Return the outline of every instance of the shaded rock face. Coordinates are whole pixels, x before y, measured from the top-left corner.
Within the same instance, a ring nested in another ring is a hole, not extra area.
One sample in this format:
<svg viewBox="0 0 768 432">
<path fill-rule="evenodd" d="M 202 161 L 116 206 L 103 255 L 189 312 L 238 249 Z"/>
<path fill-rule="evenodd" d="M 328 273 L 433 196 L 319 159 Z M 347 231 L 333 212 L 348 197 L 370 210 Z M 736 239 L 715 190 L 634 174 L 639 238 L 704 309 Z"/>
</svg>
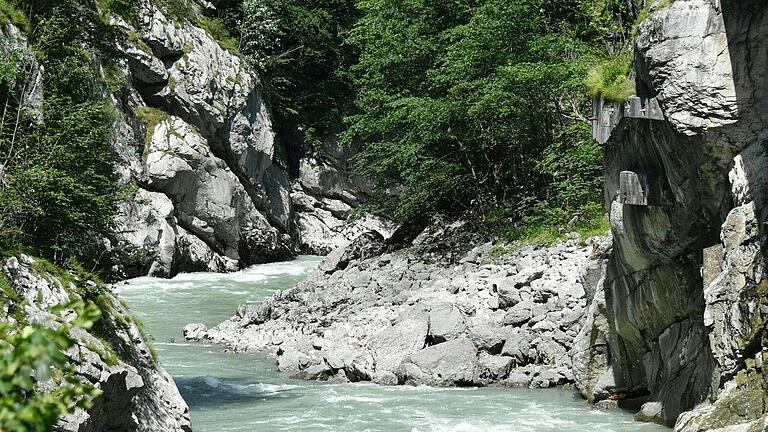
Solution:
<svg viewBox="0 0 768 432">
<path fill-rule="evenodd" d="M 299 175 L 292 188 L 291 197 L 294 206 L 296 223 L 299 239 L 299 246 L 302 253 L 321 255 L 326 255 L 366 231 L 372 230 L 377 232 L 385 238 L 390 238 L 397 226 L 388 220 L 371 215 L 367 215 L 354 221 L 349 220 L 352 210 L 360 205 L 370 192 L 369 185 L 367 181 L 350 173 L 349 161 L 355 154 L 354 149 L 343 148 L 334 140 L 328 140 L 320 151 L 316 155 L 303 158 L 299 163 Z"/>
<path fill-rule="evenodd" d="M 408 249 L 381 253 L 385 245 L 380 234 L 373 232 L 362 235 L 347 247 L 333 252 L 308 279 L 289 290 L 276 293 L 272 298 L 258 305 L 243 305 L 231 319 L 209 329 L 199 325 L 188 326 L 186 336 L 191 339 L 215 341 L 241 351 L 262 351 L 273 357 L 281 371 L 295 378 L 327 380 L 372 381 L 382 384 L 424 384 L 444 386 L 481 385 L 492 383 L 526 387 L 547 387 L 571 382 L 574 378 L 570 352 L 579 333 L 588 298 L 580 277 L 582 264 L 589 260 L 595 246 L 574 240 L 544 249 L 529 247 L 505 254 L 488 242 L 466 251 L 451 246 L 461 228 L 457 226 L 438 228 L 430 227 Z M 424 253 L 426 238 L 434 252 Z"/>
<path fill-rule="evenodd" d="M 761 397 L 736 410 L 736 400 L 750 397 L 744 382 L 761 383 L 763 334 L 765 329 L 764 273 L 766 164 L 764 143 L 768 135 L 768 76 L 765 72 L 768 56 L 764 41 L 768 35 L 768 8 L 760 1 L 728 1 L 680 0 L 652 8 L 649 18 L 640 25 L 636 45 L 636 63 L 642 87 L 658 99 L 666 120 L 621 119 L 606 145 L 605 168 L 605 193 L 615 245 L 607 266 L 604 294 L 593 299 L 596 314 L 588 314 L 594 340 L 607 341 L 607 349 L 587 351 L 582 361 L 589 366 L 577 384 L 585 396 L 597 400 L 609 396 L 597 382 L 609 382 L 613 392 L 649 400 L 645 417 L 687 431 L 709 430 L 728 425 L 756 422 L 767 411 Z M 618 194 L 620 172 L 625 170 L 648 176 L 652 206 L 621 204 Z M 704 250 L 716 254 L 722 247 L 722 259 L 708 259 L 704 269 Z"/>
<path fill-rule="evenodd" d="M 188 408 L 169 374 L 155 362 L 145 339 L 127 311 L 112 294 L 104 294 L 101 299 L 102 316 L 98 333 L 75 328 L 69 333 L 75 344 L 65 352 L 74 368 L 77 376 L 102 390 L 103 394 L 96 398 L 92 408 L 87 411 L 80 409 L 63 417 L 54 430 L 64 432 L 96 432 L 100 431 L 137 432 L 191 432 Z M 35 265 L 35 259 L 23 255 L 19 258 L 11 258 L 3 263 L 2 271 L 20 300 L 10 300 L 0 306 L 0 317 L 5 320 L 15 320 L 7 313 L 11 309 L 20 311 L 29 323 L 54 326 L 56 318 L 48 311 L 51 307 L 78 299 L 75 288 L 63 284 L 61 280 Z M 53 381 L 42 386 L 54 386 Z"/>
</svg>

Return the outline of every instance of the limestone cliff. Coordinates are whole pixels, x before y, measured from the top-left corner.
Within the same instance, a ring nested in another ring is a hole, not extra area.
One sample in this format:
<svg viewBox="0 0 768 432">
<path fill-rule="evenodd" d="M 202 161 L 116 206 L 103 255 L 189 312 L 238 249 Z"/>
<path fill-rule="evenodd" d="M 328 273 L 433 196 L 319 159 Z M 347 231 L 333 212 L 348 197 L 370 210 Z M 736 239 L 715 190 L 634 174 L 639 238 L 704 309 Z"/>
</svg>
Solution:
<svg viewBox="0 0 768 432">
<path fill-rule="evenodd" d="M 111 17 L 127 38 L 120 44 L 125 81 L 119 91 L 109 96 L 125 115 L 115 126 L 120 133 L 114 147 L 119 155 L 118 170 L 124 184 L 135 184 L 135 193 L 125 201 L 118 219 L 122 238 L 148 258 L 136 268 L 127 268 L 128 274 L 173 275 L 182 271 L 229 271 L 252 264 L 286 259 L 298 253 L 327 253 L 340 242 L 349 238 L 347 219 L 351 208 L 360 204 L 365 192 L 338 164 L 323 164 L 312 154 L 301 160 L 297 179 L 290 177 L 286 149 L 280 147 L 274 135 L 269 113 L 258 76 L 239 55 L 222 48 L 214 38 L 192 20 L 174 17 L 150 0 L 142 0 L 140 4 L 140 21 L 133 25 L 117 17 Z M 208 2 L 198 13 L 215 14 L 215 8 Z M 347 154 L 337 155 L 342 165 Z"/>
<path fill-rule="evenodd" d="M 639 115 L 619 117 L 605 146 L 605 193 L 614 240 L 614 251 L 608 263 L 603 293 L 599 292 L 595 301 L 606 305 L 594 323 L 585 361 L 579 363 L 585 379 L 579 383 L 580 391 L 595 401 L 612 394 L 632 400 L 647 401 L 638 417 L 676 426 L 677 431 L 699 431 L 740 424 L 741 430 L 763 430 L 768 406 L 768 381 L 762 367 L 768 302 L 766 295 L 765 252 L 766 191 L 768 120 L 768 76 L 765 69 L 768 64 L 768 7 L 759 0 L 679 0 L 651 2 L 649 17 L 640 24 L 634 49 L 639 99 L 657 103 L 664 115 L 659 118 Z M 632 181 L 636 182 L 647 201 L 632 199 Z"/>
<path fill-rule="evenodd" d="M 58 270 L 42 261 L 25 255 L 6 259 L 0 270 L 0 278 L 9 283 L 0 294 L 0 319 L 13 323 L 19 321 L 42 326 L 58 326 L 60 317 L 50 312 L 54 306 L 68 304 L 85 296 L 97 302 L 102 312 L 100 319 L 89 332 L 75 326 L 68 334 L 75 344 L 64 352 L 75 369 L 76 376 L 104 392 L 93 400 L 93 407 L 86 411 L 79 409 L 61 418 L 55 430 L 62 432 L 97 432 L 104 431 L 147 432 L 152 431 L 191 432 L 189 411 L 172 378 L 156 361 L 146 339 L 125 308 L 107 288 Z M 40 383 L 44 387 L 56 386 L 56 379 L 54 374 L 50 382 Z M 62 316 L 73 317 L 69 311 Z"/>
</svg>

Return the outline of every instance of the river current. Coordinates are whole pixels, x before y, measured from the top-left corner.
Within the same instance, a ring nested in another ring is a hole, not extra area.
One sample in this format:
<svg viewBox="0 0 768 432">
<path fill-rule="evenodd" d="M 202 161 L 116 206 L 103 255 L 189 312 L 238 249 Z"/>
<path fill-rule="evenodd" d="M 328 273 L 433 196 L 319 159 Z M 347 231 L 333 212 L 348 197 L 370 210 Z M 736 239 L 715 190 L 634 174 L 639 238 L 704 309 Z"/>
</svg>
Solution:
<svg viewBox="0 0 768 432">
<path fill-rule="evenodd" d="M 185 342 L 182 336 L 183 326 L 194 321 L 212 326 L 232 316 L 239 304 L 261 301 L 277 290 L 289 288 L 299 282 L 321 260 L 316 257 L 300 257 L 295 261 L 255 266 L 234 274 L 182 274 L 171 280 L 140 278 L 117 285 L 118 294 L 126 300 L 135 316 L 141 320 L 153 340 L 161 363 L 175 379 L 183 396 L 190 406 L 193 429 L 197 432 L 345 431 L 464 432 L 517 432 L 574 431 L 657 432 L 670 430 L 659 426 L 634 422 L 631 414 L 620 410 L 606 411 L 592 409 L 572 391 L 558 389 L 540 390 L 510 389 L 498 387 L 453 389 L 409 386 L 385 387 L 369 384 L 333 385 L 287 379 L 278 373 L 273 362 L 255 354 L 232 353 L 219 346 Z"/>
</svg>

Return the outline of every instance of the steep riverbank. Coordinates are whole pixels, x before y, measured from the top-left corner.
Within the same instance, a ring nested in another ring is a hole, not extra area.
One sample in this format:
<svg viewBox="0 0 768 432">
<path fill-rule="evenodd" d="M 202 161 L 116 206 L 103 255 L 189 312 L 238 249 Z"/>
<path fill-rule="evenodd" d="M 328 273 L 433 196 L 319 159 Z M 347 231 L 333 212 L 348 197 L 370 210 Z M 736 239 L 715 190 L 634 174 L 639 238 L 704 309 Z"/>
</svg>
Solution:
<svg viewBox="0 0 768 432">
<path fill-rule="evenodd" d="M 84 299 L 98 303 L 102 315 L 91 330 L 73 327 L 67 333 L 74 344 L 63 352 L 73 370 L 39 371 L 40 377 L 51 376 L 38 384 L 38 388 L 55 389 L 65 379 L 73 379 L 91 385 L 102 393 L 92 399 L 93 403 L 89 409 L 78 408 L 61 418 L 54 430 L 58 432 L 89 432 L 112 431 L 153 432 L 191 432 L 188 406 L 181 396 L 172 378 L 161 365 L 148 340 L 128 310 L 107 287 L 60 270 L 42 260 L 22 254 L 5 260 L 0 268 L 0 319 L 23 328 L 26 324 L 56 329 L 77 318 L 76 312 L 68 308 L 71 302 Z M 57 306 L 65 308 L 60 312 L 53 312 Z"/>
</svg>

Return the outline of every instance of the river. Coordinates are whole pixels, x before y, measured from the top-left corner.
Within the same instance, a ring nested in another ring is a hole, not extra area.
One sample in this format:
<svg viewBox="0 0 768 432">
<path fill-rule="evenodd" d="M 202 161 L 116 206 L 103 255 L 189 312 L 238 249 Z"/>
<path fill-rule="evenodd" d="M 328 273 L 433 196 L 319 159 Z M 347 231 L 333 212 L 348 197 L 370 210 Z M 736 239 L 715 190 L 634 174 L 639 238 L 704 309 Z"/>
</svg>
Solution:
<svg viewBox="0 0 768 432">
<path fill-rule="evenodd" d="M 118 294 L 128 302 L 135 316 L 141 320 L 154 342 L 161 363 L 174 377 L 183 396 L 190 406 L 194 432 L 348 431 L 461 432 L 480 431 L 484 432 L 507 431 L 513 432 L 574 431 L 657 432 L 670 430 L 659 426 L 634 422 L 629 412 L 593 410 L 572 391 L 556 389 L 542 390 L 510 389 L 498 387 L 449 389 L 418 386 L 383 387 L 371 384 L 353 384 L 337 385 L 291 380 L 280 375 L 272 362 L 258 355 L 228 352 L 219 346 L 185 342 L 180 331 L 186 323 L 199 322 L 212 326 L 231 316 L 239 304 L 261 301 L 277 290 L 289 288 L 301 280 L 320 260 L 316 257 L 301 257 L 294 261 L 256 266 L 234 274 L 182 274 L 171 280 L 140 278 L 117 285 Z"/>
</svg>

